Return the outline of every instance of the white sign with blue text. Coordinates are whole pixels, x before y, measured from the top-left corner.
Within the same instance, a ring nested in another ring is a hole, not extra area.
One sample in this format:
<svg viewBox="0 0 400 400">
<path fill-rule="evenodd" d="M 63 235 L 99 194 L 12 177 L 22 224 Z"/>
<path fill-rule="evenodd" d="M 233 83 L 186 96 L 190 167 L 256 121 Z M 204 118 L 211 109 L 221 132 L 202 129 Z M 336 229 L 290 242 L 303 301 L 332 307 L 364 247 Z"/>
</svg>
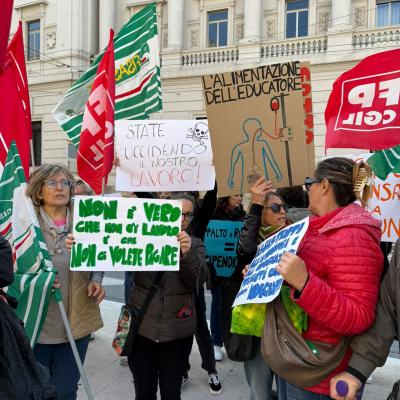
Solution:
<svg viewBox="0 0 400 400">
<path fill-rule="evenodd" d="M 233 304 L 233 307 L 241 304 L 262 303 L 268 303 L 272 301 L 279 295 L 283 280 L 282 276 L 275 270 L 278 264 L 282 255 L 286 252 L 296 253 L 299 245 L 308 228 L 310 218 L 306 218 L 281 230 L 267 239 L 259 245 L 256 255 L 249 267 L 249 269 Z"/>
</svg>

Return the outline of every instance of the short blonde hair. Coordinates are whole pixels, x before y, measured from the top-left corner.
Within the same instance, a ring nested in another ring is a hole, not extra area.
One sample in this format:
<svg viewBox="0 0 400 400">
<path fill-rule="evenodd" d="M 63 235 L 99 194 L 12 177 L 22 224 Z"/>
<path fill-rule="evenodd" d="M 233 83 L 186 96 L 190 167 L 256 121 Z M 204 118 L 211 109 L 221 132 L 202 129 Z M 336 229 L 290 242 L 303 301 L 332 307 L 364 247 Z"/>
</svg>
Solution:
<svg viewBox="0 0 400 400">
<path fill-rule="evenodd" d="M 34 170 L 30 176 L 30 179 L 27 188 L 26 195 L 31 198 L 35 206 L 40 207 L 44 202 L 39 198 L 41 193 L 42 187 L 45 181 L 58 174 L 63 173 L 66 177 L 70 183 L 70 196 L 68 206 L 69 207 L 71 203 L 71 199 L 74 193 L 75 180 L 73 176 L 69 170 L 65 166 L 57 164 L 44 164 L 34 169 Z"/>
</svg>

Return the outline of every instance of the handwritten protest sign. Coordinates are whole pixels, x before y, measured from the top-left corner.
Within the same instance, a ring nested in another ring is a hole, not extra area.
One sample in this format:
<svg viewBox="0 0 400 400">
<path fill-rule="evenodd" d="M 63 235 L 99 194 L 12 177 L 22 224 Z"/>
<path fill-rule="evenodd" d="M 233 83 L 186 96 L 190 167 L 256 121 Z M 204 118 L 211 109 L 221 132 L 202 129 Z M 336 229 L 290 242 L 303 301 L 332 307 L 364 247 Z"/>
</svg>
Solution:
<svg viewBox="0 0 400 400">
<path fill-rule="evenodd" d="M 177 236 L 181 229 L 181 202 L 169 200 L 141 199 L 136 198 L 76 196 L 75 201 L 73 224 L 73 232 L 76 244 L 72 247 L 70 269 L 76 271 L 179 271 L 180 248 Z"/>
<path fill-rule="evenodd" d="M 207 261 L 212 264 L 215 269 L 217 276 L 226 277 L 230 277 L 234 271 L 237 265 L 237 261 L 236 248 L 243 222 L 238 221 L 211 220 L 207 227 L 204 243 L 206 248 L 206 253 Z"/>
<path fill-rule="evenodd" d="M 368 208 L 374 217 L 382 221 L 382 241 L 393 242 L 400 238 L 400 201 L 397 197 L 397 195 L 400 191 L 400 174 L 395 173 L 391 173 L 384 181 L 375 176 L 373 177 L 372 196 Z M 360 160 L 367 161 L 372 154 L 373 153 L 364 153 L 366 154 L 348 156 L 356 161 Z"/>
<path fill-rule="evenodd" d="M 246 192 L 259 177 L 263 176 L 273 181 L 275 187 L 284 187 L 303 183 L 304 177 L 309 175 L 314 166 L 312 102 L 311 97 L 311 80 L 310 71 L 306 64 L 294 61 L 278 64 L 260 66 L 255 68 L 202 76 L 203 90 L 212 142 L 219 194 L 223 196 Z"/>
<path fill-rule="evenodd" d="M 268 303 L 274 300 L 279 294 L 283 281 L 282 276 L 276 271 L 276 267 L 282 255 L 286 252 L 296 253 L 298 247 L 303 237 L 307 230 L 309 222 L 309 217 L 285 228 L 267 239 L 258 246 L 257 254 L 251 263 L 249 269 L 233 304 L 234 307 L 241 304 L 260 303 Z"/>
<path fill-rule="evenodd" d="M 215 173 L 212 161 L 212 153 L 207 120 L 137 120 L 133 121 L 119 120 L 115 122 L 116 150 L 120 163 L 116 176 L 116 190 L 135 192 L 146 191 L 196 191 L 213 189 L 215 181 Z"/>
</svg>

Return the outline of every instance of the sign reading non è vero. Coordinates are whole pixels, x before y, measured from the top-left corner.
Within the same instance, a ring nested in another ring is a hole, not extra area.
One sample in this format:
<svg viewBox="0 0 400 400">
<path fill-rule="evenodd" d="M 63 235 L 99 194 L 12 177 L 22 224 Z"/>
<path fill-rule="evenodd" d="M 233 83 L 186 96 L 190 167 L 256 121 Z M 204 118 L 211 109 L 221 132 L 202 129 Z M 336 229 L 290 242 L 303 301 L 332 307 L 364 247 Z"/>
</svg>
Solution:
<svg viewBox="0 0 400 400">
<path fill-rule="evenodd" d="M 73 227 L 73 232 L 75 243 L 71 251 L 71 258 L 70 269 L 75 271 L 179 271 L 180 248 L 177 236 L 181 229 L 181 202 L 176 200 L 140 199 L 135 198 L 76 196 L 75 201 Z"/>
</svg>

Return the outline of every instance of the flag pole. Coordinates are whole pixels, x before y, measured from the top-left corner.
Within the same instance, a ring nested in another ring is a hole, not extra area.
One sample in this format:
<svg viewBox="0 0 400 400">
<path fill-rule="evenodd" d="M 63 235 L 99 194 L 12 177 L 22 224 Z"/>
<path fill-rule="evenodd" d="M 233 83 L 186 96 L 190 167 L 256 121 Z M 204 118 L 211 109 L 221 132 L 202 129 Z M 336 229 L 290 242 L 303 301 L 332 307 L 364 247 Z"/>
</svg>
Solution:
<svg viewBox="0 0 400 400">
<path fill-rule="evenodd" d="M 81 377 L 89 400 L 95 400 L 88 380 L 85 372 L 74 340 L 69 322 L 65 310 L 62 300 L 61 296 L 61 292 L 59 288 L 55 288 L 54 294 L 57 304 L 58 304 L 63 321 L 66 331 L 76 363 Z"/>
<path fill-rule="evenodd" d="M 30 139 L 30 146 L 31 158 L 32 168 L 35 168 L 36 164 L 35 166 L 34 150 L 33 145 L 33 141 L 34 140 Z"/>
<path fill-rule="evenodd" d="M 103 176 L 102 179 L 102 185 L 101 196 L 104 196 L 106 184 L 106 176 Z"/>
</svg>

